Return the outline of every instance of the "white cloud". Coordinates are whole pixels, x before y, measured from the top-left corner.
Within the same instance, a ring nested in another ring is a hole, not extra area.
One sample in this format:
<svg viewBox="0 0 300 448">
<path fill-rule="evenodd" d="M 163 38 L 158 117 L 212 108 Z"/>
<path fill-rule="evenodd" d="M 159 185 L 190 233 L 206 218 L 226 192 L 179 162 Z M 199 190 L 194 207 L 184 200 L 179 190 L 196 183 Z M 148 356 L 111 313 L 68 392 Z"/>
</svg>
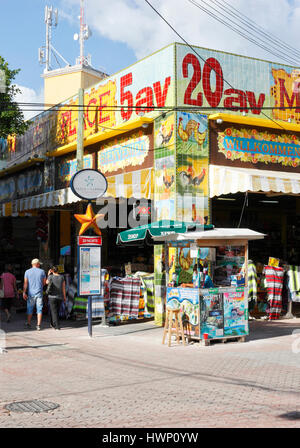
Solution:
<svg viewBox="0 0 300 448">
<path fill-rule="evenodd" d="M 87 20 L 93 31 L 113 41 L 125 43 L 133 50 L 139 59 L 168 44 L 175 41 L 180 41 L 179 37 L 163 22 L 144 0 L 87 0 Z M 234 33 L 193 5 L 186 0 L 150 0 L 153 5 L 189 43 L 205 47 L 238 53 L 250 56 L 273 60 L 279 60 L 279 58 L 261 49 Z M 257 23 L 279 38 L 297 48 L 300 11 L 300 0 L 250 0 L 225 0 L 231 5 L 241 11 Z M 61 0 L 66 13 L 77 18 L 79 11 L 79 0 Z M 206 0 L 209 5 L 213 6 L 212 0 Z"/>
<path fill-rule="evenodd" d="M 38 92 L 37 92 L 33 89 L 23 86 L 16 84 L 16 87 L 20 89 L 22 93 L 17 93 L 15 97 L 15 101 L 19 103 L 43 103 L 44 101 L 44 96 L 43 89 L 42 89 Z M 37 115 L 42 112 L 42 106 L 36 107 L 28 105 L 20 105 L 20 108 L 23 112 L 24 116 L 26 120 L 30 119 L 36 115 Z M 30 111 L 26 111 L 23 109 L 39 109 L 41 110 Z"/>
</svg>

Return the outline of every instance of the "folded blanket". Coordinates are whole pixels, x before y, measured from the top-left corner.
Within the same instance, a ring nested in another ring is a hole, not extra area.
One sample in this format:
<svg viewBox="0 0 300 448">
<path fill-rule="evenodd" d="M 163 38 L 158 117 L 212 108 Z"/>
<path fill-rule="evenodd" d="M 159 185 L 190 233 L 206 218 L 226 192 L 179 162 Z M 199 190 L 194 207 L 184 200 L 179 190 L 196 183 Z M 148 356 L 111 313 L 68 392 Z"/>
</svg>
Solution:
<svg viewBox="0 0 300 448">
<path fill-rule="evenodd" d="M 92 296 L 92 318 L 103 317 L 105 308 L 104 307 L 104 298 L 100 296 Z M 86 318 L 88 318 L 88 306 L 86 309 Z"/>
<path fill-rule="evenodd" d="M 139 278 L 125 277 L 127 278 L 113 278 L 110 284 L 110 313 L 114 315 L 133 317 L 138 318 L 139 307 L 140 293 L 141 282 Z"/>
</svg>

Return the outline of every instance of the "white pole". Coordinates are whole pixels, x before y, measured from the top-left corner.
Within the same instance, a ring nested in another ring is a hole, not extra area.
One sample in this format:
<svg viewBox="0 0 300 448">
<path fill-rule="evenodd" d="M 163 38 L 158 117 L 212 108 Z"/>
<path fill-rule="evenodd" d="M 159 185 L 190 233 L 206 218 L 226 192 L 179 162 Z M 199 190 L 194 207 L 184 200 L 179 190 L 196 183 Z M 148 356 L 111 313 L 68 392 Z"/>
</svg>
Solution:
<svg viewBox="0 0 300 448">
<path fill-rule="evenodd" d="M 80 64 L 83 65 L 84 63 L 84 0 L 81 0 L 81 4 L 80 23 Z"/>
<path fill-rule="evenodd" d="M 49 41 L 50 36 L 49 33 L 49 19 L 50 9 L 47 5 L 45 8 L 45 13 L 46 31 L 46 71 L 49 71 L 50 64 L 49 63 L 50 48 Z"/>
</svg>

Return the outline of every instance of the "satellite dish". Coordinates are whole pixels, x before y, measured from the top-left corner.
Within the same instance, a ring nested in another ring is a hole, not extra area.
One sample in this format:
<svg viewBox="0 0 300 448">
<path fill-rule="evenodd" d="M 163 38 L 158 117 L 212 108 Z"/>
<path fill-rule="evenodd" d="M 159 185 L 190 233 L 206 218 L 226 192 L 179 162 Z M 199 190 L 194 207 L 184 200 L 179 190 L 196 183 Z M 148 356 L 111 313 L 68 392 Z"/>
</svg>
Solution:
<svg viewBox="0 0 300 448">
<path fill-rule="evenodd" d="M 79 38 L 79 37 L 78 33 L 75 33 L 73 37 L 76 42 Z"/>
</svg>

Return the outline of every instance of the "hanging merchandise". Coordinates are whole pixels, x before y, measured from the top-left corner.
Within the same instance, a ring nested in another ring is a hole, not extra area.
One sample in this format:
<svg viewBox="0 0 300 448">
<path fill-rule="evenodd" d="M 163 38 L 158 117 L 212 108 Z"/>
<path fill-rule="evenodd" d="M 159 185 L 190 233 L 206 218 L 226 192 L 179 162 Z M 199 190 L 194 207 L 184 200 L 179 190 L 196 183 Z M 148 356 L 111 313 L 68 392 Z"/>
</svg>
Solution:
<svg viewBox="0 0 300 448">
<path fill-rule="evenodd" d="M 141 282 L 139 278 L 131 278 L 129 277 L 123 278 L 116 277 L 112 279 L 110 286 L 110 316 L 118 318 L 138 318 L 139 307 L 140 293 Z"/>
<path fill-rule="evenodd" d="M 47 214 L 43 211 L 39 211 L 38 216 L 36 223 L 36 233 L 37 239 L 43 242 L 46 242 L 48 239 L 48 218 Z"/>
<path fill-rule="evenodd" d="M 284 269 L 280 267 L 269 266 L 265 266 L 264 273 L 265 271 L 265 279 L 267 288 L 268 298 L 268 307 L 267 312 L 269 320 L 274 320 L 279 319 L 281 313 L 282 307 L 282 293 L 283 283 Z"/>
<path fill-rule="evenodd" d="M 300 266 L 288 266 L 287 274 L 288 278 L 288 286 L 290 293 L 292 302 L 300 302 Z"/>
<path fill-rule="evenodd" d="M 249 260 L 248 263 L 248 301 L 251 302 L 256 302 L 257 300 L 257 274 L 256 267 L 252 260 Z"/>
</svg>

